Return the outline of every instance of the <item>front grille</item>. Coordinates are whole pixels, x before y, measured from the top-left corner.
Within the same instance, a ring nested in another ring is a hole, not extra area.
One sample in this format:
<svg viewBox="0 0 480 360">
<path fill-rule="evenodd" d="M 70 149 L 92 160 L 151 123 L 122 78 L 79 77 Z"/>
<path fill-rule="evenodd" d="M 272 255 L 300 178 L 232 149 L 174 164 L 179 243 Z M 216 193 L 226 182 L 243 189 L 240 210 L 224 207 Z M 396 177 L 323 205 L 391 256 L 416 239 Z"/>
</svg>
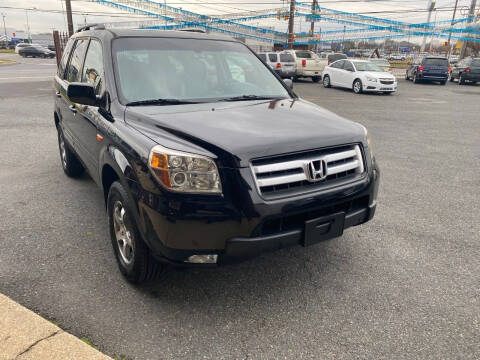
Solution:
<svg viewBox="0 0 480 360">
<path fill-rule="evenodd" d="M 390 85 L 394 83 L 394 80 L 390 79 L 380 79 L 380 83 L 386 85 Z"/>
<path fill-rule="evenodd" d="M 334 186 L 356 179 L 363 174 L 365 168 L 360 145 L 348 145 L 339 147 L 294 154 L 277 156 L 265 159 L 257 159 L 252 161 L 252 168 L 257 187 L 261 195 L 265 197 L 274 197 L 283 196 L 312 191 L 325 187 Z"/>
</svg>

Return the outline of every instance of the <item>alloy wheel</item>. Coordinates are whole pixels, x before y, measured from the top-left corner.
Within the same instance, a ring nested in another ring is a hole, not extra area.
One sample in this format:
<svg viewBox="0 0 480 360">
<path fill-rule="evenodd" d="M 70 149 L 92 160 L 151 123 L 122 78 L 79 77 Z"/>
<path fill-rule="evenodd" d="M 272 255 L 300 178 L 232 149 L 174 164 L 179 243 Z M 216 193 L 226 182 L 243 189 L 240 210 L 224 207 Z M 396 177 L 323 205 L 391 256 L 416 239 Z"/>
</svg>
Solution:
<svg viewBox="0 0 480 360">
<path fill-rule="evenodd" d="M 114 205 L 113 212 L 113 222 L 115 235 L 120 256 L 124 262 L 128 265 L 132 263 L 134 257 L 133 234 L 127 227 L 125 223 L 125 217 L 126 211 L 121 201 L 116 201 Z"/>
<path fill-rule="evenodd" d="M 61 131 L 59 134 L 59 146 L 62 164 L 65 169 L 67 166 L 67 156 L 65 143 L 64 139 L 63 134 Z"/>
</svg>

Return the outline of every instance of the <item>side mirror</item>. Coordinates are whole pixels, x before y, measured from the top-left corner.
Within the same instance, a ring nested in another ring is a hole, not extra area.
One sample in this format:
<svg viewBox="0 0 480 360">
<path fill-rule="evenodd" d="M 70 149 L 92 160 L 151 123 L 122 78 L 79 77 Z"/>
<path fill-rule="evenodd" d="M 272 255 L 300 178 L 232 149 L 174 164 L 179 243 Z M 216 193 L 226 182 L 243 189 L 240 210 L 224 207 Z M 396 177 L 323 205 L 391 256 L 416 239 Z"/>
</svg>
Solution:
<svg viewBox="0 0 480 360">
<path fill-rule="evenodd" d="M 291 89 L 293 89 L 293 81 L 290 79 L 285 79 L 283 80 L 286 85 Z"/>
<path fill-rule="evenodd" d="M 97 106 L 97 97 L 93 85 L 86 83 L 80 83 L 70 83 L 67 88 L 67 96 L 73 103 L 77 103 L 82 105 Z"/>
</svg>

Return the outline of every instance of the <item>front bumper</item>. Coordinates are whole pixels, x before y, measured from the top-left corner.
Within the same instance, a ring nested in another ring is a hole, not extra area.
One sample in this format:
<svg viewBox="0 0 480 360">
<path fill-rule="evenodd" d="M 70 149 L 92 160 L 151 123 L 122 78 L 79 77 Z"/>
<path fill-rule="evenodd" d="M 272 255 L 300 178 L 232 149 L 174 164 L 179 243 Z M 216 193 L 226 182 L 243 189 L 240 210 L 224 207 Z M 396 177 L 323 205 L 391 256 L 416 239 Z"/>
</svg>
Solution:
<svg viewBox="0 0 480 360">
<path fill-rule="evenodd" d="M 194 198 L 184 199 L 183 202 L 162 197 L 149 204 L 139 200 L 141 222 L 139 228 L 154 257 L 161 261 L 178 266 L 211 266 L 216 264 L 191 264 L 186 261 L 191 255 L 218 255 L 217 264 L 224 264 L 241 260 L 282 248 L 298 245 L 305 246 L 342 235 L 344 229 L 367 222 L 374 216 L 379 183 L 380 172 L 373 161 L 370 170 L 363 179 L 355 183 L 325 193 L 297 196 L 285 199 L 266 201 L 258 197 L 255 187 L 250 187 L 246 194 L 237 189 L 243 189 L 237 184 L 232 185 L 236 189 L 232 194 L 225 188 L 224 199 L 199 200 Z M 240 181 L 246 180 L 245 174 L 231 175 Z M 143 198 L 151 200 L 151 193 Z"/>
<path fill-rule="evenodd" d="M 396 92 L 397 90 L 397 84 L 396 80 L 393 84 L 383 84 L 377 81 L 377 82 L 370 81 L 366 81 L 363 85 L 363 91 L 366 92 Z"/>
</svg>

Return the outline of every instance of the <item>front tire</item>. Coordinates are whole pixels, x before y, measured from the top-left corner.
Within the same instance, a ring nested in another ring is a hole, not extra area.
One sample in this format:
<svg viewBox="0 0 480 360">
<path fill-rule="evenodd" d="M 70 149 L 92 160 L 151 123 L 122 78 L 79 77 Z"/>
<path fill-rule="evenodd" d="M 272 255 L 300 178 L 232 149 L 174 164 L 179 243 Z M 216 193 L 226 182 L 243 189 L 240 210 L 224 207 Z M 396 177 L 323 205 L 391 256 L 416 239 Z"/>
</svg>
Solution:
<svg viewBox="0 0 480 360">
<path fill-rule="evenodd" d="M 354 81 L 353 86 L 353 92 L 357 94 L 361 94 L 363 91 L 363 86 L 361 80 L 358 79 Z"/>
<path fill-rule="evenodd" d="M 321 77 L 317 76 L 313 76 L 312 78 L 312 82 L 317 83 L 320 81 Z"/>
<path fill-rule="evenodd" d="M 155 260 L 151 255 L 149 249 L 141 237 L 136 224 L 133 211 L 133 206 L 126 191 L 120 182 L 116 181 L 111 185 L 108 196 L 107 203 L 107 210 L 109 221 L 110 235 L 114 252 L 117 260 L 118 267 L 127 280 L 133 283 L 137 284 L 152 280 L 158 277 L 164 269 L 163 265 Z"/>
<path fill-rule="evenodd" d="M 66 141 L 64 137 L 63 132 L 59 127 L 58 130 L 58 139 L 60 155 L 61 162 L 64 173 L 68 176 L 74 178 L 78 177 L 85 171 L 83 166 L 71 149 L 69 145 Z"/>
</svg>

